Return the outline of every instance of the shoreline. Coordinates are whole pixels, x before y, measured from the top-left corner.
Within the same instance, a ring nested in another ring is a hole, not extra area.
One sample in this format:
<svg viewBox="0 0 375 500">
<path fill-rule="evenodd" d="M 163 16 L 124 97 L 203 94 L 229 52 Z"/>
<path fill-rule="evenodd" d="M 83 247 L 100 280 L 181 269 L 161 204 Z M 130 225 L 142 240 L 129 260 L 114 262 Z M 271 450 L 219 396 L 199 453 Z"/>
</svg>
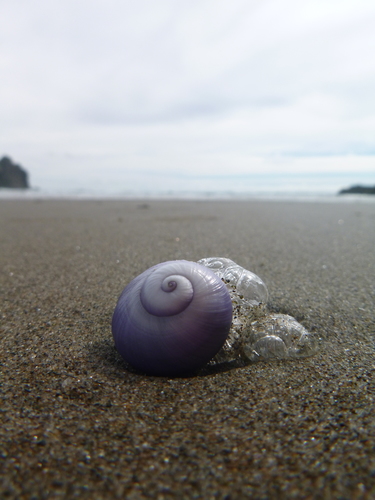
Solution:
<svg viewBox="0 0 375 500">
<path fill-rule="evenodd" d="M 34 200 L 55 201 L 114 201 L 118 202 L 137 201 L 152 201 L 156 202 L 167 201 L 216 201 L 250 202 L 255 201 L 278 202 L 341 203 L 375 203 L 375 195 L 354 193 L 342 194 L 338 191 L 326 191 L 288 190 L 284 191 L 276 190 L 265 190 L 241 191 L 223 190 L 215 191 L 205 190 L 201 191 L 183 190 L 161 192 L 157 191 L 134 192 L 130 191 L 103 191 L 78 189 L 69 191 L 42 190 L 38 188 L 20 189 L 10 189 L 0 188 L 0 200 L 7 200 L 30 201 Z"/>
</svg>

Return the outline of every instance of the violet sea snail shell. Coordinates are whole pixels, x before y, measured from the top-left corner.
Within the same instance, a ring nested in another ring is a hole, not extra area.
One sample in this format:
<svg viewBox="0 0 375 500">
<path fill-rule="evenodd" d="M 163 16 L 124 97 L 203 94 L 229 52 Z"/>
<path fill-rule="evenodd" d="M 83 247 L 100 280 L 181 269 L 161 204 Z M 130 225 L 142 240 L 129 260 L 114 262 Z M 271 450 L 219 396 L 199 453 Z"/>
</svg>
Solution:
<svg viewBox="0 0 375 500">
<path fill-rule="evenodd" d="M 232 320 L 232 302 L 225 284 L 209 269 L 197 263 L 183 260 L 160 263 L 145 271 L 127 285 L 120 296 L 112 318 L 112 331 L 116 347 L 123 358 L 132 366 L 148 374 L 171 376 L 191 373 L 203 366 L 214 357 L 223 345 L 228 335 Z"/>
</svg>

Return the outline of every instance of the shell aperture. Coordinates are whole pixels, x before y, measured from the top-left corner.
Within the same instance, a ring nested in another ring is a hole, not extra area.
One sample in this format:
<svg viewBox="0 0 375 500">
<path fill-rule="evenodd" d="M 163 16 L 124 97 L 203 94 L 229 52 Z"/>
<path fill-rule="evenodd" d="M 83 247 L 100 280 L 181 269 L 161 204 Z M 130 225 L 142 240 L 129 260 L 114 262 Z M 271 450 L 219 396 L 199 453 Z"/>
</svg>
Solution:
<svg viewBox="0 0 375 500">
<path fill-rule="evenodd" d="M 127 285 L 120 296 L 112 318 L 112 331 L 116 347 L 124 359 L 134 367 L 146 373 L 156 375 L 179 375 L 192 372 L 203 366 L 214 357 L 223 345 L 228 335 L 232 320 L 232 302 L 226 286 L 214 272 L 198 263 L 180 260 L 162 263 L 152 267 L 144 272 Z"/>
</svg>

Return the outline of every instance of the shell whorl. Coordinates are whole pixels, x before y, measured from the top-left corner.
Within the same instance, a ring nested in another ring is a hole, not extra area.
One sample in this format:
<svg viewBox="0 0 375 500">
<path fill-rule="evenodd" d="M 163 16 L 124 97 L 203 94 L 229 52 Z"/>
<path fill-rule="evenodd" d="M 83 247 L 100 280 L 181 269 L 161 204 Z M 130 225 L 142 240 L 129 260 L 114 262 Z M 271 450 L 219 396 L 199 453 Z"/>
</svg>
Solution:
<svg viewBox="0 0 375 500">
<path fill-rule="evenodd" d="M 126 361 L 135 367 L 147 373 L 159 375 L 173 375 L 191 372 L 207 363 L 223 345 L 228 335 L 232 319 L 232 302 L 225 285 L 211 270 L 195 262 L 183 261 L 169 261 L 157 265 L 145 271 L 131 282 L 123 291 L 118 301 L 112 320 L 112 331 L 117 349 Z"/>
<path fill-rule="evenodd" d="M 178 314 L 187 308 L 192 300 L 194 295 L 193 285 L 189 279 L 183 275 L 173 274 L 166 276 L 163 267 L 159 267 L 149 274 L 142 286 L 140 293 L 140 299 L 143 306 L 148 313 L 161 317 L 168 316 L 172 316 Z"/>
</svg>

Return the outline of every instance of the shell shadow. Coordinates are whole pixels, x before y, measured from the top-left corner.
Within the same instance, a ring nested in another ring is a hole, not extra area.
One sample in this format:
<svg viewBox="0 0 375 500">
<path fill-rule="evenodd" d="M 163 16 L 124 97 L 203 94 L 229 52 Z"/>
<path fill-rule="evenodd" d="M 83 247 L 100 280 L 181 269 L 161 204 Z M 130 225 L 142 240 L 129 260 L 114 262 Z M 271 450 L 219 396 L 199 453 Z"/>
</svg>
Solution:
<svg viewBox="0 0 375 500">
<path fill-rule="evenodd" d="M 132 366 L 125 362 L 116 349 L 114 343 L 109 339 L 104 339 L 87 345 L 87 349 L 86 358 L 89 364 L 93 367 L 95 371 L 99 371 L 106 374 L 116 375 L 120 378 L 123 378 L 124 372 L 129 372 L 133 374 L 137 374 L 141 375 L 143 374 L 132 367 Z"/>
<path fill-rule="evenodd" d="M 213 364 L 209 364 L 199 370 L 195 375 L 201 377 L 209 376 L 230 371 L 235 369 L 242 368 L 249 364 L 239 358 L 235 360 Z"/>
<path fill-rule="evenodd" d="M 109 339 L 104 339 L 87 345 L 87 353 L 86 358 L 89 365 L 96 371 L 123 379 L 126 373 L 154 379 L 172 378 L 174 379 L 212 376 L 217 374 L 227 372 L 246 365 L 242 360 L 238 360 L 213 364 L 208 364 L 199 370 L 193 373 L 187 373 L 182 375 L 170 377 L 160 376 L 150 376 L 134 368 L 123 360 L 121 356 L 118 352 L 113 342 Z"/>
</svg>

